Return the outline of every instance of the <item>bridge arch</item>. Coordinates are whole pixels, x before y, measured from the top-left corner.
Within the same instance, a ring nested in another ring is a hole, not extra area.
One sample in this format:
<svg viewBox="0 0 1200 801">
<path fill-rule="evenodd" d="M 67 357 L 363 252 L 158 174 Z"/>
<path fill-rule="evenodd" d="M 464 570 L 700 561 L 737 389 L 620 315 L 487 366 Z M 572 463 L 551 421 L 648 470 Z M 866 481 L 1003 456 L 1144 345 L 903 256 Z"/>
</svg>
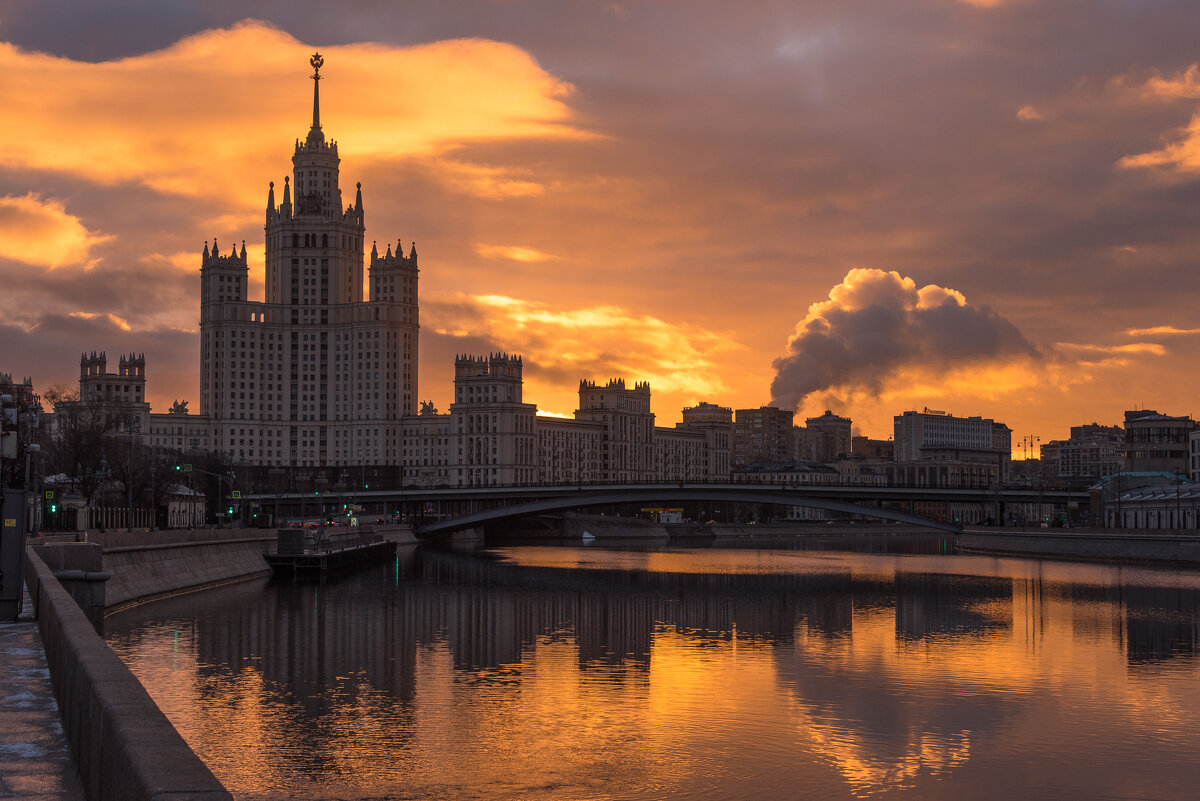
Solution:
<svg viewBox="0 0 1200 801">
<path fill-rule="evenodd" d="M 421 526 L 414 533 L 420 538 L 431 538 L 491 522 L 543 513 L 628 503 L 649 503 L 693 501 L 721 501 L 796 506 L 861 515 L 916 525 L 953 533 L 961 533 L 962 527 L 956 524 L 932 520 L 895 510 L 823 498 L 805 497 L 784 489 L 769 491 L 708 487 L 700 488 L 615 490 L 611 489 L 587 489 L 570 494 L 499 507 Z"/>
</svg>

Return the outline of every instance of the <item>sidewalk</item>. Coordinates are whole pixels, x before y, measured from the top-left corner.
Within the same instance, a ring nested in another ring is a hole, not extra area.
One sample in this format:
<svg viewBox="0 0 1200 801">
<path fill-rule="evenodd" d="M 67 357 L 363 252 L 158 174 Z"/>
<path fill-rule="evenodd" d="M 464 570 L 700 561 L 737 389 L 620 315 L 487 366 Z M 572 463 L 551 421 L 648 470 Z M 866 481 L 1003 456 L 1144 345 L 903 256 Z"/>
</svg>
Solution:
<svg viewBox="0 0 1200 801">
<path fill-rule="evenodd" d="M 31 620 L 32 604 L 26 591 L 21 621 L 0 623 L 0 764 L 0 799 L 17 798 L 34 801 L 84 801 L 84 793 L 62 727 L 58 706 L 52 690 L 43 646 L 36 623 Z"/>
</svg>

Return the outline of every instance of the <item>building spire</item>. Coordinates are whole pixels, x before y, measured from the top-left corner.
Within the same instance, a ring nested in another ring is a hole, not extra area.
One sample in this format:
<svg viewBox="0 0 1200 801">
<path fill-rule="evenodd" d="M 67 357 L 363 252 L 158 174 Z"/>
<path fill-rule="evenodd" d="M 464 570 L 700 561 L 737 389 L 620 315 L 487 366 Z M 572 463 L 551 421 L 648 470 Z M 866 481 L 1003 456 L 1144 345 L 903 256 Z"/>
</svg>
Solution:
<svg viewBox="0 0 1200 801">
<path fill-rule="evenodd" d="M 311 59 L 308 59 L 308 64 L 312 64 L 312 109 L 312 131 L 320 131 L 320 69 L 325 63 L 325 59 L 323 55 L 319 53 L 313 53 Z"/>
</svg>

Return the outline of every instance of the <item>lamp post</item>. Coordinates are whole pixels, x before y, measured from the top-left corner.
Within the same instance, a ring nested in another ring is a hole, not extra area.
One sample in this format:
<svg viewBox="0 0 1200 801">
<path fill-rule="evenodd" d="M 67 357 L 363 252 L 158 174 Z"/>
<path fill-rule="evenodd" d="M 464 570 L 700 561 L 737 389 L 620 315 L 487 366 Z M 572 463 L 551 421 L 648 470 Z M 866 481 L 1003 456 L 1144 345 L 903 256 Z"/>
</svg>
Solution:
<svg viewBox="0 0 1200 801">
<path fill-rule="evenodd" d="M 31 457 L 33 462 L 33 477 L 34 483 L 33 496 L 36 500 L 31 519 L 31 537 L 38 536 L 40 516 L 40 511 L 43 506 L 41 499 L 41 494 L 37 479 L 38 474 L 37 465 L 37 458 L 40 452 L 40 445 L 33 443 L 26 445 L 26 460 L 24 485 L 27 496 L 30 492 L 31 480 Z"/>
</svg>

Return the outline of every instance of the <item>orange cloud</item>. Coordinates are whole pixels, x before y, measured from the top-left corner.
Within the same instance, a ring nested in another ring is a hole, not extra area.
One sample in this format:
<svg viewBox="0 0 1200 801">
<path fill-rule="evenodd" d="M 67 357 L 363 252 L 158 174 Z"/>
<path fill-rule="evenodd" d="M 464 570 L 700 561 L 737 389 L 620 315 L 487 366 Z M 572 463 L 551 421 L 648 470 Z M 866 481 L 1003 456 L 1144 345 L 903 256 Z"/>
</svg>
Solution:
<svg viewBox="0 0 1200 801">
<path fill-rule="evenodd" d="M 88 320 L 101 318 L 106 319 L 122 331 L 131 331 L 132 327 L 125 319 L 109 313 L 83 312 L 72 312 L 68 315 L 71 317 Z"/>
<path fill-rule="evenodd" d="M 155 52 L 110 62 L 88 63 L 20 49 L 0 42 L 0 68 L 6 75 L 0 94 L 9 128 L 23 132 L 0 150 L 0 166 L 68 172 L 101 184 L 137 182 L 166 193 L 188 196 L 226 196 L 248 204 L 265 192 L 265 182 L 287 156 L 279 146 L 304 133 L 310 123 L 311 85 L 303 79 L 312 47 L 263 22 L 246 21 L 227 29 L 205 31 Z M 327 80 L 322 82 L 322 113 L 329 136 L 353 145 L 355 158 L 442 157 L 462 142 L 510 139 L 580 137 L 565 100 L 573 88 L 545 72 L 527 52 L 509 44 L 469 38 L 405 48 L 373 44 L 351 44 L 324 49 Z M 514 179 L 502 170 L 447 162 L 447 181 L 457 189 L 490 196 L 538 192 L 537 185 Z M 379 86 L 388 85 L 388 103 L 379 103 Z"/>
<path fill-rule="evenodd" d="M 1200 169 L 1200 112 L 1196 112 L 1187 125 L 1179 129 L 1171 136 L 1172 140 L 1159 149 L 1123 157 L 1118 162 L 1118 168 L 1170 168 L 1184 173 Z M 1193 64 L 1186 70 L 1170 77 L 1154 76 L 1145 81 L 1140 90 L 1143 97 L 1160 100 L 1200 99 L 1200 65 Z"/>
<path fill-rule="evenodd" d="M 68 213 L 63 202 L 44 199 L 32 192 L 23 196 L 0 196 L 0 257 L 12 259 L 23 263 L 52 269 L 69 265 L 92 266 L 91 248 L 114 238 L 89 231 L 78 218 Z"/>
<path fill-rule="evenodd" d="M 485 258 L 492 259 L 502 259 L 523 262 L 536 262 L 554 259 L 555 257 L 534 248 L 529 247 L 476 244 L 475 249 L 476 253 Z"/>
<path fill-rule="evenodd" d="M 1017 113 L 1017 119 L 1024 121 L 1040 121 L 1044 119 L 1042 114 L 1032 105 L 1027 105 L 1020 108 Z"/>
<path fill-rule="evenodd" d="M 1175 140 L 1158 149 L 1144 153 L 1122 157 L 1118 162 L 1118 168 L 1150 168 L 1157 167 L 1172 168 L 1181 172 L 1189 172 L 1200 169 L 1200 113 L 1196 113 L 1187 125 L 1178 131 Z"/>
<path fill-rule="evenodd" d="M 578 379 L 620 377 L 649 381 L 655 393 L 681 394 L 689 398 L 719 397 L 728 391 L 715 356 L 742 349 L 741 345 L 724 335 L 684 323 L 672 323 L 653 316 L 636 314 L 613 305 L 558 310 L 548 304 L 497 295 L 470 295 L 459 293 L 423 302 L 423 316 L 435 332 L 448 336 L 484 338 L 504 350 L 521 354 L 538 369 L 526 373 L 526 394 L 540 403 L 549 395 L 561 395 L 563 381 L 538 379 L 539 371 Z"/>
<path fill-rule="evenodd" d="M 1081 357 L 1094 355 L 1120 363 L 1125 363 L 1123 357 L 1142 354 L 1158 356 L 1165 355 L 1168 349 L 1158 343 L 1132 343 L 1124 345 L 1106 346 L 1087 344 L 1059 343 L 1055 346 L 1062 351 L 1078 353 Z"/>
<path fill-rule="evenodd" d="M 1200 98 L 1200 65 L 1192 64 L 1188 69 L 1169 78 L 1157 75 L 1146 81 L 1143 87 L 1143 93 L 1153 97 L 1168 99 L 1187 98 Z"/>
<path fill-rule="evenodd" d="M 1186 329 L 1182 329 L 1171 326 L 1155 326 L 1147 328 L 1134 328 L 1126 329 L 1125 333 L 1130 336 L 1139 337 L 1154 336 L 1195 335 L 1200 333 L 1200 328 Z"/>
</svg>

